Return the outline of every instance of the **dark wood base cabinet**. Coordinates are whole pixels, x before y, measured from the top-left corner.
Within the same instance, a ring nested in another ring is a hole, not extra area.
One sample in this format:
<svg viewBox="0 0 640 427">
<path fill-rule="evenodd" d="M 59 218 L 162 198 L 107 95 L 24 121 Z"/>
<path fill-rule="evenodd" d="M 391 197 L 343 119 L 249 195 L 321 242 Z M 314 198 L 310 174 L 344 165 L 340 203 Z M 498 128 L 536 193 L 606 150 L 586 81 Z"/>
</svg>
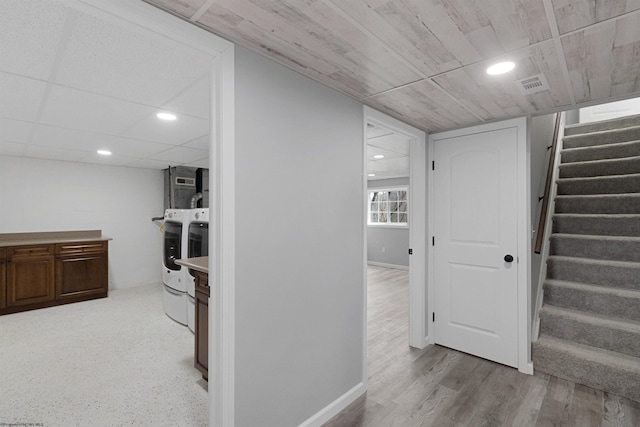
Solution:
<svg viewBox="0 0 640 427">
<path fill-rule="evenodd" d="M 0 248 L 0 311 L 6 307 L 6 264 L 7 266 L 6 257 L 6 248 Z"/>
<path fill-rule="evenodd" d="M 108 295 L 108 240 L 97 241 L 49 244 L 12 246 L 0 249 L 0 315 L 104 297 Z"/>
<path fill-rule="evenodd" d="M 201 372 L 204 379 L 208 381 L 208 306 L 210 291 L 208 284 L 208 274 L 202 272 L 196 271 L 195 282 L 195 339 L 194 366 Z"/>
</svg>

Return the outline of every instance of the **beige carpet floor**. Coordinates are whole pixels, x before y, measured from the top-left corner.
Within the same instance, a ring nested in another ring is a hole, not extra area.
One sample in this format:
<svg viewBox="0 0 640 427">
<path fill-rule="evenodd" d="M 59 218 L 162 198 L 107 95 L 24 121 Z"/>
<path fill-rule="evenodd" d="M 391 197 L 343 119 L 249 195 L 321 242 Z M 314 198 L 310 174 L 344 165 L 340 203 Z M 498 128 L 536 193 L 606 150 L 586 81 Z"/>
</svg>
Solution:
<svg viewBox="0 0 640 427">
<path fill-rule="evenodd" d="M 46 426 L 206 426 L 208 415 L 207 384 L 193 366 L 193 334 L 184 326 L 177 324 L 165 315 L 162 308 L 162 287 L 158 285 L 111 291 L 108 298 L 15 314 L 0 316 L 0 425 L 29 423 Z"/>
</svg>

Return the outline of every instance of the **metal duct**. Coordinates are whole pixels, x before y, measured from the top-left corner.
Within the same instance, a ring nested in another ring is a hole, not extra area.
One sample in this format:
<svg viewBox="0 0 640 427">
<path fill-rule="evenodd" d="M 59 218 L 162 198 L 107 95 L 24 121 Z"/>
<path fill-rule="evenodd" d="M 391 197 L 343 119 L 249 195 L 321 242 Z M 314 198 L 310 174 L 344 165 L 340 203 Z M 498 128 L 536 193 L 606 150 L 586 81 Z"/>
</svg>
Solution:
<svg viewBox="0 0 640 427">
<path fill-rule="evenodd" d="M 203 195 L 200 191 L 192 196 L 190 203 L 190 208 L 193 209 L 197 208 L 197 202 L 203 198 Z"/>
</svg>

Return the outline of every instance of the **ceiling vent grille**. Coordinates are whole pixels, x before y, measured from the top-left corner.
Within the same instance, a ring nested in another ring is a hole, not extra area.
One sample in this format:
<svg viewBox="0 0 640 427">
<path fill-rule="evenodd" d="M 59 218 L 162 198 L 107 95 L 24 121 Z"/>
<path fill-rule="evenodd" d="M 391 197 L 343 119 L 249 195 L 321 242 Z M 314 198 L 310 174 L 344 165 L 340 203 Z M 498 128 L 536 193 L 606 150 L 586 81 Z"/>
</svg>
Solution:
<svg viewBox="0 0 640 427">
<path fill-rule="evenodd" d="M 518 88 L 523 95 L 529 95 L 546 90 L 550 90 L 548 83 L 544 74 L 540 74 L 535 76 L 531 76 L 514 82 Z"/>
</svg>

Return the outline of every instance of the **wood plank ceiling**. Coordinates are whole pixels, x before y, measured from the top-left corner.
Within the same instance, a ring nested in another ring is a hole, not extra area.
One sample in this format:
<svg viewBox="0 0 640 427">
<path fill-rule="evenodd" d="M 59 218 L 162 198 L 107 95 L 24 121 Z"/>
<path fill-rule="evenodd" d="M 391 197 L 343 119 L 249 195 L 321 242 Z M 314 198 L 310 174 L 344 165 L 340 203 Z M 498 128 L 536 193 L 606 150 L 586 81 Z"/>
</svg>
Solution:
<svg viewBox="0 0 640 427">
<path fill-rule="evenodd" d="M 608 100 L 640 95 L 640 0 L 269 0 L 144 0 L 236 43 L 269 57 L 286 66 L 428 132 L 462 127 L 483 122 L 569 108 L 582 103 L 599 103 Z M 550 88 L 527 96 L 520 92 L 514 81 L 543 74 Z M 510 73 L 497 77 L 488 76 L 485 71 L 489 64 L 510 59 L 517 67 Z"/>
</svg>

